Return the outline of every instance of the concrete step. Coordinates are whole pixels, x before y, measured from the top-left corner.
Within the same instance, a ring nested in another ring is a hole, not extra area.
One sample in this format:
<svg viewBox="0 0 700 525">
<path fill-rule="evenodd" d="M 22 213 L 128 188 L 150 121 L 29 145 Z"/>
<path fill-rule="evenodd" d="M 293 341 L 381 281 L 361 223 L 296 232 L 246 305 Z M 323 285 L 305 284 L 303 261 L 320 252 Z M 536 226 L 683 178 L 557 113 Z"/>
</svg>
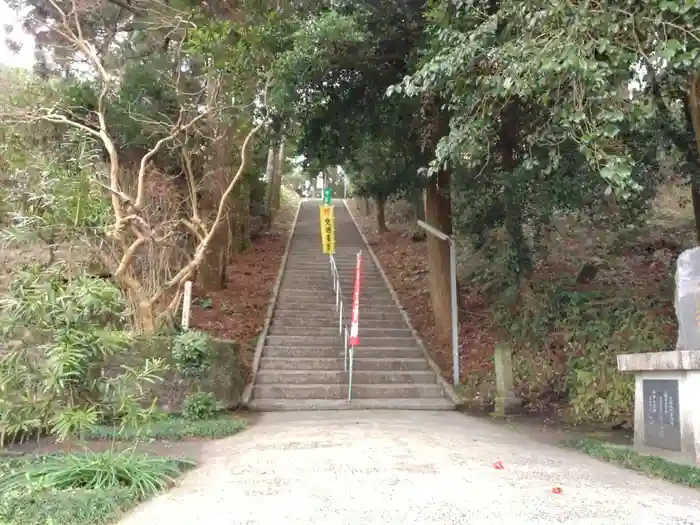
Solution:
<svg viewBox="0 0 700 525">
<path fill-rule="evenodd" d="M 306 303 L 294 302 L 282 302 L 278 300 L 276 306 L 275 311 L 277 315 L 287 315 L 291 312 L 297 316 L 301 314 L 305 316 L 308 314 L 309 318 L 329 314 L 335 312 L 335 298 L 331 301 L 325 301 L 317 303 L 310 302 Z M 393 305 L 368 306 L 360 303 L 360 319 L 380 319 L 395 318 L 401 314 L 397 306 Z"/>
<path fill-rule="evenodd" d="M 287 298 L 289 300 L 318 300 L 333 299 L 335 302 L 336 292 L 331 288 L 324 290 L 315 290 L 311 289 L 303 290 L 299 289 L 281 288 L 277 299 Z M 367 305 L 376 306 L 387 304 L 395 304 L 394 300 L 390 293 L 385 289 L 368 290 L 363 289 L 360 296 L 361 301 L 364 299 Z M 342 289 L 344 298 L 349 299 L 352 295 L 352 290 Z"/>
<path fill-rule="evenodd" d="M 311 333 L 307 335 L 296 336 L 292 335 L 268 335 L 266 339 L 267 345 L 272 346 L 327 346 L 332 346 L 338 344 L 342 344 L 342 339 L 337 336 L 316 336 Z M 414 347 L 416 343 L 415 339 L 411 336 L 400 337 L 366 336 L 361 335 L 359 347 Z"/>
<path fill-rule="evenodd" d="M 283 295 L 278 297 L 276 305 L 283 310 L 295 310 L 301 312 L 310 316 L 316 313 L 320 314 L 327 311 L 336 312 L 336 302 L 335 297 L 329 298 L 307 298 L 291 297 Z M 398 307 L 386 301 L 375 304 L 374 300 L 367 298 L 362 298 L 360 302 L 360 319 L 366 316 L 371 318 L 371 314 L 377 309 L 391 309 L 398 312 Z M 344 307 L 344 311 L 349 314 L 351 310 L 351 298 L 347 295 L 343 301 Z M 371 303 L 373 306 L 366 306 Z"/>
<path fill-rule="evenodd" d="M 249 403 L 248 408 L 257 411 L 301 411 L 324 410 L 415 410 L 444 411 L 456 409 L 454 404 L 445 398 L 433 398 L 417 399 L 413 398 L 399 399 L 384 398 L 382 399 L 364 399 L 322 400 L 309 399 L 305 400 L 291 399 L 254 399 Z"/>
<path fill-rule="evenodd" d="M 253 390 L 253 397 L 257 399 L 342 399 L 347 398 L 348 390 L 347 384 L 322 384 L 284 385 L 256 384 Z M 353 385 L 352 392 L 352 397 L 358 399 L 403 398 L 442 398 L 444 394 L 443 390 L 437 383 L 429 384 L 388 384 L 369 384 Z"/>
<path fill-rule="evenodd" d="M 257 384 L 294 385 L 325 384 L 343 384 L 348 382 L 348 372 L 343 371 L 342 363 L 340 369 L 331 371 L 325 370 L 287 370 L 283 371 L 266 369 L 259 372 L 256 377 Z M 367 371 L 353 369 L 353 386 L 383 384 L 430 384 L 436 382 L 436 375 L 430 371 Z"/>
<path fill-rule="evenodd" d="M 309 300 L 304 302 L 287 298 L 283 299 L 278 296 L 276 304 L 275 312 L 293 312 L 299 315 L 299 314 L 312 316 L 316 313 L 335 312 L 335 297 L 321 301 L 313 301 Z"/>
<path fill-rule="evenodd" d="M 324 278 L 331 279 L 331 275 L 329 267 L 323 270 L 293 269 L 289 266 L 290 262 L 288 261 L 286 267 L 290 269 L 285 271 L 284 277 L 287 278 L 303 279 Z M 384 282 L 382 275 L 378 271 L 372 270 L 362 270 L 361 281 Z M 338 272 L 341 280 L 354 282 L 355 273 L 354 268 L 352 271 L 342 270 Z"/>
<path fill-rule="evenodd" d="M 342 343 L 339 339 L 337 345 L 315 346 L 296 346 L 286 345 L 266 346 L 263 350 L 263 358 L 271 357 L 276 358 L 344 358 L 344 348 Z M 416 346 L 399 348 L 393 347 L 359 347 L 354 350 L 354 355 L 356 360 L 369 358 L 376 359 L 394 359 L 399 360 L 409 358 L 417 359 L 424 358 L 422 351 Z"/>
<path fill-rule="evenodd" d="M 333 305 L 333 309 L 314 312 L 310 311 L 299 312 L 298 310 L 286 308 L 284 305 L 278 303 L 273 315 L 273 319 L 278 321 L 287 319 L 300 320 L 307 324 L 311 324 L 336 318 L 335 309 L 335 305 Z M 367 321 L 383 322 L 385 321 L 392 322 L 405 321 L 397 307 L 378 311 L 379 310 L 372 311 L 367 308 L 361 306 L 360 315 L 360 322 L 363 323 Z"/>
<path fill-rule="evenodd" d="M 293 274 L 311 277 L 316 276 L 331 276 L 331 269 L 330 265 L 318 266 L 309 265 L 302 262 L 298 262 L 288 259 L 288 266 L 285 267 L 290 271 L 284 274 Z M 383 277 L 378 268 L 371 265 L 364 264 L 361 270 L 363 277 Z M 338 274 L 342 277 L 349 277 L 354 278 L 356 273 L 356 268 L 354 264 L 346 267 L 341 266 L 337 268 Z"/>
<path fill-rule="evenodd" d="M 335 346 L 288 346 L 281 345 L 273 346 L 267 346 L 263 348 L 262 359 L 263 361 L 268 358 L 283 358 L 287 359 L 296 358 L 343 358 L 344 354 L 344 349 L 341 341 Z"/>
<path fill-rule="evenodd" d="M 280 329 L 289 327 L 330 326 L 337 322 L 337 316 L 329 316 L 323 318 L 315 317 L 313 322 L 310 322 L 309 318 L 305 318 L 300 316 L 294 317 L 280 317 L 274 316 L 271 325 L 271 329 Z M 360 330 L 381 328 L 392 329 L 409 329 L 402 317 L 398 317 L 392 320 L 368 319 L 360 318 Z"/>
<path fill-rule="evenodd" d="M 341 337 L 339 330 L 338 320 L 337 319 L 326 324 L 320 324 L 315 325 L 309 324 L 297 326 L 290 326 L 278 327 L 273 323 L 272 327 L 268 334 L 269 335 L 306 336 L 310 335 L 317 336 L 336 336 Z M 365 338 L 385 337 L 398 338 L 413 338 L 412 333 L 408 327 L 390 328 L 386 327 L 376 328 L 370 328 L 361 323 L 359 330 L 359 336 L 361 341 Z"/>
<path fill-rule="evenodd" d="M 278 296 L 278 301 L 300 302 L 303 301 L 319 301 L 326 302 L 331 301 L 335 304 L 335 293 L 331 290 L 327 290 L 322 292 L 304 291 L 300 292 L 295 290 L 295 291 L 280 289 Z"/>
<path fill-rule="evenodd" d="M 266 344 L 270 346 L 292 346 L 296 347 L 311 346 L 324 346 L 333 347 L 337 346 L 342 347 L 343 342 L 342 338 L 336 335 L 322 336 L 314 336 L 310 327 L 309 334 L 300 336 L 278 335 L 268 335 L 266 339 Z"/>
<path fill-rule="evenodd" d="M 282 288 L 277 298 L 280 301 L 325 301 L 332 300 L 335 304 L 335 292 L 332 290 L 319 291 L 313 290 L 291 290 Z M 371 291 L 363 290 L 360 296 L 360 305 L 382 306 L 387 305 L 396 305 L 394 298 L 390 295 L 388 289 Z M 348 302 L 352 296 L 352 290 L 343 290 L 343 299 Z"/>
<path fill-rule="evenodd" d="M 313 255 L 306 257 L 297 253 L 290 253 L 287 260 L 294 263 L 296 268 L 310 268 L 315 269 L 330 268 L 330 261 L 328 257 L 320 259 Z M 356 269 L 356 254 L 351 257 L 335 257 L 336 268 L 340 270 Z M 362 269 L 375 269 L 373 262 L 368 258 L 368 254 L 365 252 L 362 263 Z"/>
<path fill-rule="evenodd" d="M 281 281 L 280 289 L 293 290 L 298 290 L 300 289 L 312 291 L 333 291 L 332 281 L 330 276 L 323 277 L 285 279 Z M 363 290 L 388 290 L 383 280 L 375 280 L 367 282 L 364 279 L 361 284 Z M 345 289 L 352 290 L 354 286 L 354 280 L 341 280 L 341 289 Z"/>
<path fill-rule="evenodd" d="M 327 323 L 313 325 L 306 323 L 300 326 L 278 326 L 272 325 L 268 332 L 268 336 L 306 336 L 311 335 L 321 337 L 333 337 L 342 343 L 342 334 L 339 329 L 338 319 Z"/>
<path fill-rule="evenodd" d="M 320 291 L 318 292 L 329 291 L 334 292 L 331 279 L 329 278 L 315 280 L 296 278 L 288 281 L 283 279 L 279 290 L 294 290 L 303 289 L 311 291 Z M 389 290 L 383 281 L 363 282 L 361 288 L 363 292 L 384 292 Z M 341 280 L 340 286 L 342 290 L 351 293 L 354 288 L 354 281 L 345 281 Z"/>
<path fill-rule="evenodd" d="M 424 358 L 424 355 L 422 351 L 414 341 L 413 346 L 397 347 L 384 347 L 360 346 L 354 349 L 354 355 L 355 359 L 374 358 L 405 359 L 403 358 Z"/>
<path fill-rule="evenodd" d="M 344 369 L 344 357 L 319 358 L 295 357 L 291 358 L 265 357 L 261 361 L 260 370 L 293 370 L 297 371 L 308 370 L 328 370 L 335 371 Z M 424 358 L 404 358 L 400 359 L 390 358 L 368 358 L 355 356 L 353 366 L 355 371 L 373 370 L 380 371 L 431 371 L 430 367 Z"/>
<path fill-rule="evenodd" d="M 288 258 L 289 266 L 285 266 L 292 272 L 297 273 L 305 273 L 309 275 L 323 275 L 330 274 L 331 268 L 330 263 L 318 264 L 313 264 L 297 260 L 299 259 Z M 350 275 L 354 276 L 356 271 L 356 265 L 354 261 L 349 264 L 340 264 L 335 267 L 340 275 Z M 361 271 L 363 275 L 381 275 L 379 268 L 365 259 L 362 266 Z"/>
</svg>

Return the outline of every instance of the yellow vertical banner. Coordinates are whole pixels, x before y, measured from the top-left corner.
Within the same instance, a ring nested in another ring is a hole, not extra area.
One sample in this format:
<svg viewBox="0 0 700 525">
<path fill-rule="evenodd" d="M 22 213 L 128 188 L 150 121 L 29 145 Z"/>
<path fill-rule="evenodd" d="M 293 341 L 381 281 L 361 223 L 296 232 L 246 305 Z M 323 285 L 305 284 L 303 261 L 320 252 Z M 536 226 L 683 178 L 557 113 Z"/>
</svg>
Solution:
<svg viewBox="0 0 700 525">
<path fill-rule="evenodd" d="M 322 252 L 325 254 L 331 254 L 335 253 L 335 238 L 334 211 L 333 205 L 324 205 L 326 204 L 320 206 L 320 218 L 321 238 Z"/>
</svg>

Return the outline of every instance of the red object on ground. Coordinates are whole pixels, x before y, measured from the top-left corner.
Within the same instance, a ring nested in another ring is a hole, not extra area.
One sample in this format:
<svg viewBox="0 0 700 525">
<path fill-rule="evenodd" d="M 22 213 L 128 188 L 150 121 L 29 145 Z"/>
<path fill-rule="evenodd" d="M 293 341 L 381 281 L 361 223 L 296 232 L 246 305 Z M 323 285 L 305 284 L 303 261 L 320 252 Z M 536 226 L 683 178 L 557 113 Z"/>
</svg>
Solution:
<svg viewBox="0 0 700 525">
<path fill-rule="evenodd" d="M 555 487 L 553 488 L 552 489 L 552 493 L 557 494 L 562 494 L 562 489 L 559 487 Z"/>
<path fill-rule="evenodd" d="M 503 470 L 504 468 L 504 467 L 501 461 L 496 461 L 493 465 L 494 468 L 499 470 Z"/>
<path fill-rule="evenodd" d="M 349 343 L 350 346 L 357 346 L 359 343 L 359 308 L 361 285 L 361 277 L 362 255 L 360 251 L 357 255 L 356 269 L 354 285 L 351 324 L 350 330 Z"/>
</svg>

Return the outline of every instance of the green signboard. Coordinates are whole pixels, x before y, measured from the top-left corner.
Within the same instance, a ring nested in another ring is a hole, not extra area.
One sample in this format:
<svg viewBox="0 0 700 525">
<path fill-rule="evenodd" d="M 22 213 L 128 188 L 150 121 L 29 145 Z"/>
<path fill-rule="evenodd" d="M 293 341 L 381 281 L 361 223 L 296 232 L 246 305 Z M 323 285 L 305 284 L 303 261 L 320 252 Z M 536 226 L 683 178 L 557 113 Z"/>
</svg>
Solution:
<svg viewBox="0 0 700 525">
<path fill-rule="evenodd" d="M 323 191 L 323 204 L 331 205 L 332 195 L 332 189 L 330 188 L 325 188 Z"/>
</svg>

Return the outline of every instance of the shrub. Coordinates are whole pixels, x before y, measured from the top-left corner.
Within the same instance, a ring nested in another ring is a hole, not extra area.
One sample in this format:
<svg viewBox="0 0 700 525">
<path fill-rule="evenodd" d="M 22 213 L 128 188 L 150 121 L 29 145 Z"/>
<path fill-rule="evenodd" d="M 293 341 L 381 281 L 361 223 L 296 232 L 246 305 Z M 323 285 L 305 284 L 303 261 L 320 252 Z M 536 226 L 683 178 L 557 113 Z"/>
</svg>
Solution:
<svg viewBox="0 0 700 525">
<path fill-rule="evenodd" d="M 201 378 L 211 365 L 211 343 L 207 334 L 203 332 L 189 330 L 176 335 L 172 352 L 172 356 L 176 364 L 177 370 L 185 377 Z"/>
<path fill-rule="evenodd" d="M 117 488 L 109 490 L 97 490 L 77 489 L 66 491 L 46 491 L 39 493 L 26 493 L 0 498 L 0 522 L 4 525 L 45 525 L 49 524 L 72 525 L 99 525 L 115 523 L 124 512 L 136 505 L 139 501 L 138 496 L 131 490 L 124 488 Z"/>
<path fill-rule="evenodd" d="M 135 454 L 132 449 L 120 452 L 112 450 L 105 452 L 45 456 L 36 461 L 25 462 L 0 479 L 0 493 L 7 494 L 15 493 L 22 494 L 40 491 L 81 489 L 90 490 L 108 490 L 122 488 L 128 489 L 141 500 L 169 487 L 185 468 L 193 466 L 191 461 L 175 460 L 147 455 Z"/>
<path fill-rule="evenodd" d="M 184 400 L 182 408 L 183 416 L 187 419 L 192 421 L 208 419 L 214 415 L 218 409 L 216 397 L 213 393 L 207 392 L 197 392 L 188 395 Z"/>
<path fill-rule="evenodd" d="M 142 409 L 143 385 L 161 380 L 167 367 L 162 359 L 146 360 L 140 367 L 125 367 L 107 374 L 104 365 L 108 358 L 127 351 L 133 343 L 131 334 L 122 330 L 125 309 L 120 290 L 107 280 L 84 277 L 66 281 L 61 265 L 56 265 L 48 269 L 37 267 L 18 271 L 7 294 L 0 300 L 1 318 L 5 340 L 21 340 L 0 363 L 0 436 L 1 447 L 7 435 L 22 437 L 48 430 L 62 440 L 72 435 L 81 435 L 89 428 L 104 419 L 117 420 L 123 425 L 138 424 L 147 419 L 150 409 Z"/>
<path fill-rule="evenodd" d="M 217 439 L 234 435 L 247 428 L 247 421 L 243 419 L 235 419 L 229 414 L 222 414 L 209 419 L 193 421 L 178 417 L 171 417 L 162 421 L 155 421 L 135 430 L 129 429 L 117 433 L 113 427 L 103 426 L 94 426 L 85 437 L 89 439 L 127 441 L 139 438 L 147 440 L 182 440 L 190 438 L 206 438 Z"/>
</svg>

